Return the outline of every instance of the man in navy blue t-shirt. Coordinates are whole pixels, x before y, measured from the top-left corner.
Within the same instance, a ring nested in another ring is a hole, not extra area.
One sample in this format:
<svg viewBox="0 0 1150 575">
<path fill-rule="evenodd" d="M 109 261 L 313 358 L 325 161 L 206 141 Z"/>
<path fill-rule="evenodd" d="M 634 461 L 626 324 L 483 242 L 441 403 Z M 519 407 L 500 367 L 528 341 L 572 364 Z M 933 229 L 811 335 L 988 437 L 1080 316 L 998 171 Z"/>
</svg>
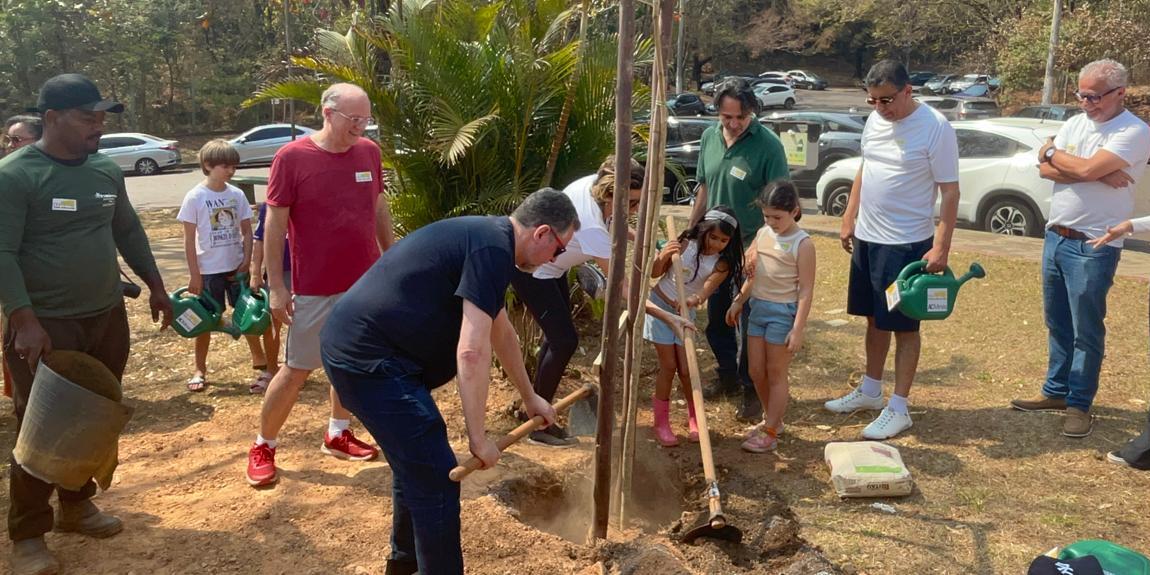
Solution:
<svg viewBox="0 0 1150 575">
<path fill-rule="evenodd" d="M 554 408 L 534 391 L 522 360 L 517 336 L 504 308 L 505 292 L 516 267 L 527 272 L 561 254 L 579 226 L 576 210 L 565 194 L 546 187 L 529 195 L 510 217 L 463 217 L 441 220 L 415 231 L 394 245 L 346 293 L 333 310 L 321 334 L 323 365 L 344 406 L 357 416 L 380 445 L 391 467 L 393 478 L 393 528 L 387 574 L 462 574 L 459 487 L 447 474 L 458 463 L 448 441 L 446 425 L 429 391 L 457 377 L 471 453 L 491 468 L 501 456 L 495 442 L 486 437 L 484 424 L 493 350 L 520 394 L 529 416 L 542 415 L 549 425 L 555 418 Z"/>
</svg>

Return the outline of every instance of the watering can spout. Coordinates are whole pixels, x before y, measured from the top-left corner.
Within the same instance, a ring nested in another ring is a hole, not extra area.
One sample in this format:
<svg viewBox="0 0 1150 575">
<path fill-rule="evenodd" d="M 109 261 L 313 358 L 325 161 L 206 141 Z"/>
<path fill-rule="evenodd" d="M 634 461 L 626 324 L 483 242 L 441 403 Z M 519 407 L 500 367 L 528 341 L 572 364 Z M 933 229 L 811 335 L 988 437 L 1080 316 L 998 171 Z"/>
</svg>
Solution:
<svg viewBox="0 0 1150 575">
<path fill-rule="evenodd" d="M 972 278 L 983 278 L 987 275 L 984 269 L 978 262 L 973 262 L 970 267 L 969 271 L 958 279 L 958 283 L 960 286 Z"/>
</svg>

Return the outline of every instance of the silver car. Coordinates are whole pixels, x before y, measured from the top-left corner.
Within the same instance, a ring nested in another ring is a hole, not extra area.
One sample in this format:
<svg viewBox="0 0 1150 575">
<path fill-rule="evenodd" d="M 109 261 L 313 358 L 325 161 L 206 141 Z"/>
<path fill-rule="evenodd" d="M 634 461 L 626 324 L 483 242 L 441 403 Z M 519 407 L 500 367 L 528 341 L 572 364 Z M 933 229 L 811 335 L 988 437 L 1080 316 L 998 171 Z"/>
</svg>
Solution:
<svg viewBox="0 0 1150 575">
<path fill-rule="evenodd" d="M 181 155 L 176 145 L 176 141 L 161 139 L 147 134 L 137 133 L 115 133 L 102 135 L 99 144 L 100 152 L 112 159 L 124 172 L 134 172 L 140 175 L 150 175 L 158 173 L 165 168 L 178 166 L 182 163 Z"/>
<path fill-rule="evenodd" d="M 994 99 L 984 98 L 961 98 L 938 96 L 919 96 L 914 98 L 921 103 L 926 104 L 936 109 L 949 121 L 995 118 L 1002 115 Z"/>
<path fill-rule="evenodd" d="M 279 149 L 292 141 L 292 128 L 290 124 L 270 124 L 253 128 L 229 141 L 239 152 L 241 165 L 264 164 L 270 163 Z M 295 137 L 299 138 L 313 133 L 316 131 L 305 126 L 295 125 Z"/>
</svg>

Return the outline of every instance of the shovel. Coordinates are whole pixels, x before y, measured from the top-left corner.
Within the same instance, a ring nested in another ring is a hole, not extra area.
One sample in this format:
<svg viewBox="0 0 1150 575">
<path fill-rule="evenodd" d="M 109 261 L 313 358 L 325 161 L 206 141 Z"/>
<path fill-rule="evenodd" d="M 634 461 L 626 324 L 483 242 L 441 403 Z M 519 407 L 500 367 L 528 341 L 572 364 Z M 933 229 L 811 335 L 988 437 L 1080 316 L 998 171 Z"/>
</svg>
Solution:
<svg viewBox="0 0 1150 575">
<path fill-rule="evenodd" d="M 702 385 L 694 343 L 694 332 L 690 330 L 683 330 L 683 337 L 689 373 L 692 381 L 692 394 L 699 430 L 699 440 L 705 477 L 708 487 L 708 504 L 710 516 L 705 522 L 688 530 L 682 537 L 682 542 L 689 543 L 700 537 L 706 537 L 741 543 L 743 532 L 733 525 L 728 524 L 721 507 L 721 497 L 715 471 L 706 413 L 702 391 Z M 685 307 L 686 295 L 681 260 L 679 254 L 675 254 L 672 258 L 673 273 L 675 274 L 680 316 L 689 320 L 690 314 Z M 668 216 L 666 221 L 668 237 L 673 238 L 677 237 L 673 216 Z"/>
<path fill-rule="evenodd" d="M 542 416 L 536 415 L 501 438 L 497 440 L 496 444 L 501 453 L 511 445 L 517 442 L 538 428 L 544 425 L 545 421 Z M 564 410 L 585 396 L 596 392 L 596 386 L 587 382 L 584 386 L 553 404 L 556 412 Z M 473 456 L 462 464 L 454 468 L 449 472 L 449 476 L 452 481 L 459 482 L 472 472 L 480 469 L 483 465 L 481 460 Z"/>
</svg>

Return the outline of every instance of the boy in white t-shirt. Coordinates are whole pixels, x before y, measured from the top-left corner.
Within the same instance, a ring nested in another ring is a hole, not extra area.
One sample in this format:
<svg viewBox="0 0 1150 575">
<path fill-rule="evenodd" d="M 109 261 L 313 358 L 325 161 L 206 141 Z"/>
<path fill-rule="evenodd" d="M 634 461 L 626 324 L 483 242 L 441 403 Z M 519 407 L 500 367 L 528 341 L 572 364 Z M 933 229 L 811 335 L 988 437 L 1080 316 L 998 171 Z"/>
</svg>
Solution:
<svg viewBox="0 0 1150 575">
<path fill-rule="evenodd" d="M 1106 301 L 1121 254 L 1123 235 L 1109 233 L 1110 228 L 1134 229 L 1123 223 L 1133 215 L 1134 192 L 1150 158 L 1150 127 L 1123 107 L 1128 75 L 1124 66 L 1108 58 L 1087 64 L 1079 74 L 1077 97 L 1084 112 L 1065 123 L 1054 140 L 1041 147 L 1037 156 L 1041 177 L 1055 182 L 1045 238 L 1042 265 L 1045 322 L 1049 330 L 1048 371 L 1039 397 L 1031 400 L 1014 399 L 1010 406 L 1021 411 L 1064 411 L 1062 435 L 1081 438 L 1092 432 L 1093 418 L 1090 412 L 1098 386 L 1104 352 Z"/>
<path fill-rule="evenodd" d="M 242 191 L 228 183 L 239 162 L 239 153 L 226 140 L 216 139 L 205 144 L 199 153 L 200 166 L 207 178 L 186 194 L 177 217 L 183 223 L 185 252 L 190 278 L 187 291 L 196 295 L 206 292 L 221 305 L 235 305 L 240 289 L 235 274 L 247 271 L 250 265 L 252 246 L 251 207 Z M 209 333 L 195 337 L 195 373 L 186 385 L 189 391 L 203 391 L 206 386 L 206 363 L 211 337 Z M 252 354 L 255 369 L 266 369 L 267 360 L 258 336 L 245 336 Z"/>
</svg>

